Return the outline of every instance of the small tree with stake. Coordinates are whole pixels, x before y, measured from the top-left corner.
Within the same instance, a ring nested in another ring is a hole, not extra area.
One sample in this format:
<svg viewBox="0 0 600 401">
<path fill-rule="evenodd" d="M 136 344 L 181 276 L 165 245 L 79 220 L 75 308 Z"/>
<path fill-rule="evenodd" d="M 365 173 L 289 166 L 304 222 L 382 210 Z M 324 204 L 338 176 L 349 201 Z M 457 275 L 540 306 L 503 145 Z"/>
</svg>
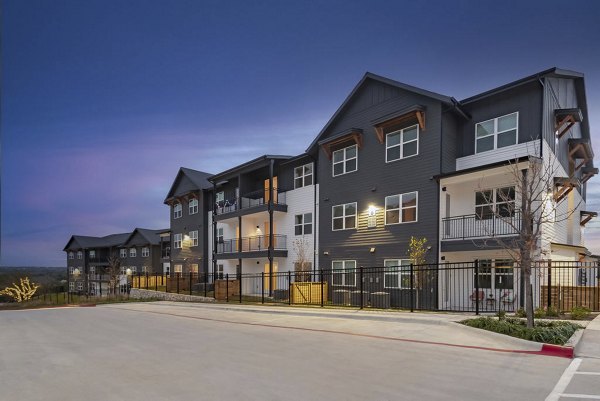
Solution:
<svg viewBox="0 0 600 401">
<path fill-rule="evenodd" d="M 118 292 L 116 290 L 120 282 L 121 276 L 122 275 L 121 270 L 121 261 L 117 254 L 113 253 L 107 258 L 108 266 L 106 272 L 108 276 L 109 288 L 109 293 L 112 292 L 115 294 Z"/>
<path fill-rule="evenodd" d="M 309 252 L 309 243 L 303 236 L 294 240 L 292 245 L 294 252 L 296 255 L 295 269 L 295 273 L 296 281 L 302 282 L 305 281 L 310 281 L 310 275 Z"/>
<path fill-rule="evenodd" d="M 408 248 L 407 255 L 413 265 L 413 280 L 414 286 L 417 290 L 417 309 L 419 306 L 419 290 L 422 290 L 428 283 L 431 271 L 425 266 L 426 262 L 426 255 L 428 251 L 426 244 L 428 239 L 424 238 L 418 238 L 411 235 Z"/>
</svg>

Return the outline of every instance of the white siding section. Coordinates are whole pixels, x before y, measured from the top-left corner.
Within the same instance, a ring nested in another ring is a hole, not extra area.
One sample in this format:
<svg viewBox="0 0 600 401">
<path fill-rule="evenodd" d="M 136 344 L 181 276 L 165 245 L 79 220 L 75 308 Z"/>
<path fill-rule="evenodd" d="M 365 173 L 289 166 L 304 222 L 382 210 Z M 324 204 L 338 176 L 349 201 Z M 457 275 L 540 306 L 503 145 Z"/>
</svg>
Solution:
<svg viewBox="0 0 600 401">
<path fill-rule="evenodd" d="M 517 144 L 472 155 L 456 159 L 456 170 L 462 170 L 475 167 L 482 166 L 508 160 L 513 160 L 517 158 L 529 155 L 539 155 L 539 146 L 540 140 Z"/>
</svg>

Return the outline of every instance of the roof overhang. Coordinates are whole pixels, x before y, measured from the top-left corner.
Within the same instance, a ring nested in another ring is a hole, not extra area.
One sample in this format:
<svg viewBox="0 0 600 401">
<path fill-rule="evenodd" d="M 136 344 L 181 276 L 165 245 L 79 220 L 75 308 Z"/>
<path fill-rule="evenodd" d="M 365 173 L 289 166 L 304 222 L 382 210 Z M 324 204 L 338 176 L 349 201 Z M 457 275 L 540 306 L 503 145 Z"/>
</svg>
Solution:
<svg viewBox="0 0 600 401">
<path fill-rule="evenodd" d="M 592 219 L 597 217 L 598 216 L 598 212 L 590 211 L 582 211 L 584 210 L 580 211 L 580 226 L 584 226 Z"/>
<path fill-rule="evenodd" d="M 356 144 L 359 150 L 362 147 L 363 139 L 362 137 L 363 133 L 362 129 L 352 128 L 318 142 L 330 160 L 332 159 L 332 154 L 336 147 L 345 145 L 346 144 L 350 145 L 352 144 Z"/>
<path fill-rule="evenodd" d="M 576 139 L 572 138 L 568 140 L 569 152 L 569 158 L 574 167 L 573 171 L 577 171 L 593 159 L 594 155 L 592 147 L 589 139 L 579 138 Z"/>
<path fill-rule="evenodd" d="M 410 125 L 412 123 L 417 123 L 421 131 L 425 131 L 425 107 L 420 105 L 415 105 L 371 121 L 374 127 L 377 138 L 380 144 L 384 144 L 384 130 L 390 127 L 402 124 Z"/>
</svg>

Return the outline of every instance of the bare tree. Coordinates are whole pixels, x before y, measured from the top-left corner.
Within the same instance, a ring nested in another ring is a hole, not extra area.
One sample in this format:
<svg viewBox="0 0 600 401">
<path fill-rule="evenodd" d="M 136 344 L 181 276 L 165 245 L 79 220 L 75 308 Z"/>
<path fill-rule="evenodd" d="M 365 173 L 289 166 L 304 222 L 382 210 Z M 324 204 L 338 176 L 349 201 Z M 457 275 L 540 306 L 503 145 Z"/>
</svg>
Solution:
<svg viewBox="0 0 600 401">
<path fill-rule="evenodd" d="M 426 265 L 426 258 L 428 251 L 426 244 L 428 239 L 424 238 L 419 238 L 411 236 L 407 252 L 407 255 L 413 265 L 413 284 L 417 291 L 416 293 L 417 307 L 419 309 L 419 290 L 423 290 L 425 286 L 430 283 L 431 271 L 430 267 Z"/>
<path fill-rule="evenodd" d="M 121 269 L 121 260 L 116 253 L 112 253 L 107 259 L 108 265 L 106 272 L 108 276 L 109 288 L 109 293 L 117 294 L 117 289 L 120 283 L 121 278 L 122 274 Z"/>
<path fill-rule="evenodd" d="M 527 316 L 527 327 L 533 327 L 533 293 L 531 283 L 532 266 L 535 259 L 541 257 L 541 246 L 543 227 L 549 224 L 555 224 L 569 219 L 577 208 L 578 204 L 562 213 L 558 206 L 560 202 L 577 183 L 572 177 L 558 177 L 560 170 L 557 160 L 545 160 L 536 156 L 531 156 L 525 161 L 515 160 L 508 165 L 508 174 L 515 187 L 508 185 L 495 191 L 485 190 L 479 192 L 488 205 L 477 208 L 476 215 L 480 222 L 491 218 L 495 219 L 493 226 L 481 224 L 492 238 L 483 242 L 484 247 L 491 239 L 504 250 L 519 264 L 522 273 L 525 293 L 525 308 Z M 556 190 L 555 179 L 562 183 L 560 189 Z M 515 234 L 508 237 L 502 237 L 506 234 Z"/>
<path fill-rule="evenodd" d="M 307 239 L 303 237 L 295 238 L 292 244 L 294 253 L 296 254 L 295 269 L 295 279 L 299 282 L 310 281 L 310 277 L 311 265 L 309 257 L 310 249 L 310 245 Z"/>
</svg>

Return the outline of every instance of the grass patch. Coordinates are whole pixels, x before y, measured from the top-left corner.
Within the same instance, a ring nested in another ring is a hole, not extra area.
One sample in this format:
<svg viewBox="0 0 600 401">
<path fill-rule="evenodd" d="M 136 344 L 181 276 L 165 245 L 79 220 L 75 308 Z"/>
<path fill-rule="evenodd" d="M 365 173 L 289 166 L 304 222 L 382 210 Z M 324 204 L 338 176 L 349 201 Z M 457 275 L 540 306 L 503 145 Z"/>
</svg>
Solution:
<svg viewBox="0 0 600 401">
<path fill-rule="evenodd" d="M 480 317 L 459 322 L 465 325 L 498 333 L 536 342 L 560 345 L 564 345 L 576 330 L 583 328 L 580 325 L 564 321 L 539 321 L 534 328 L 530 329 L 526 328 L 526 321 L 514 318 L 508 318 L 500 320 L 489 317 Z"/>
</svg>

